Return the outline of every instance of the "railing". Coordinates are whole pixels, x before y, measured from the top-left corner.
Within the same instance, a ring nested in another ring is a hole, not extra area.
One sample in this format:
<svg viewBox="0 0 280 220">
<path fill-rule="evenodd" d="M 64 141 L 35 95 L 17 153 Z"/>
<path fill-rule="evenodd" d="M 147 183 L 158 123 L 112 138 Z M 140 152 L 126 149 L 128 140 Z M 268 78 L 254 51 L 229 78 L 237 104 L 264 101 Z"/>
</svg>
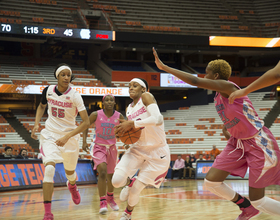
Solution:
<svg viewBox="0 0 280 220">
<path fill-rule="evenodd" d="M 102 11 L 102 13 L 106 20 L 109 24 L 112 31 L 117 28 L 114 27 L 114 25 L 109 16 L 108 13 L 105 12 L 103 8 Z"/>
</svg>

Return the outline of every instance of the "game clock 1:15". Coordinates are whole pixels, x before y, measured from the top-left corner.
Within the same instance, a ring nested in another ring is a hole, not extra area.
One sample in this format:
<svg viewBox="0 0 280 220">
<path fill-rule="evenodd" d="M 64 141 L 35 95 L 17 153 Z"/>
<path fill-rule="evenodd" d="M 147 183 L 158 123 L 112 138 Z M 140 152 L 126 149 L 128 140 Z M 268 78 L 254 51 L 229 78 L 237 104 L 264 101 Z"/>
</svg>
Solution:
<svg viewBox="0 0 280 220">
<path fill-rule="evenodd" d="M 29 34 L 38 34 L 39 32 L 39 28 L 35 26 L 24 26 L 23 29 L 24 29 L 24 33 Z"/>
</svg>

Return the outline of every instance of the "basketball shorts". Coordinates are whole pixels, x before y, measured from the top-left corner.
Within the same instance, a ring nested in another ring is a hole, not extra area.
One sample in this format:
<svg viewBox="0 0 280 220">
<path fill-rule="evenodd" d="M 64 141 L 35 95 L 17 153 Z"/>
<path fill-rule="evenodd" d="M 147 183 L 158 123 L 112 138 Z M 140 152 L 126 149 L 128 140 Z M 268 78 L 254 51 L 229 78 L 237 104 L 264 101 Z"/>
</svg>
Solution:
<svg viewBox="0 0 280 220">
<path fill-rule="evenodd" d="M 43 165 L 47 164 L 48 162 L 63 163 L 64 165 L 65 170 L 67 170 L 72 171 L 76 169 L 76 167 L 79 155 L 79 143 L 80 135 L 78 134 L 73 137 L 71 137 L 63 147 L 57 146 L 54 142 L 61 138 L 66 134 L 58 134 L 44 129 L 41 131 L 40 138 L 40 152 L 42 155 Z"/>
<path fill-rule="evenodd" d="M 229 172 L 233 175 L 237 176 L 244 177 L 249 167 L 249 186 L 256 188 L 263 188 L 270 185 L 280 185 L 280 153 L 278 145 L 274 137 L 268 128 L 264 127 L 255 137 L 247 140 L 241 140 L 243 145 L 244 151 L 244 156 L 243 153 L 243 149 L 236 148 L 237 144 L 237 139 L 233 137 L 229 138 L 227 145 L 220 155 L 217 156 L 212 167 Z"/>
<path fill-rule="evenodd" d="M 145 184 L 152 185 L 158 189 L 165 178 L 166 174 L 167 174 L 170 163 L 170 153 L 169 146 L 165 144 L 165 146 L 152 150 L 148 152 L 142 152 L 139 147 L 133 147 L 127 150 L 125 154 L 122 157 L 120 161 L 117 165 L 115 169 L 120 169 L 126 173 L 127 177 L 131 178 L 134 176 L 138 169 L 140 169 L 137 179 Z"/>
<path fill-rule="evenodd" d="M 107 147 L 105 146 L 100 145 L 92 143 L 91 145 L 95 145 L 90 147 L 91 151 L 92 158 L 94 162 L 94 170 L 96 170 L 98 165 L 104 162 L 105 163 L 107 164 L 107 173 L 109 174 L 113 174 L 117 161 L 117 152 L 116 145 L 111 145 L 107 150 Z"/>
</svg>

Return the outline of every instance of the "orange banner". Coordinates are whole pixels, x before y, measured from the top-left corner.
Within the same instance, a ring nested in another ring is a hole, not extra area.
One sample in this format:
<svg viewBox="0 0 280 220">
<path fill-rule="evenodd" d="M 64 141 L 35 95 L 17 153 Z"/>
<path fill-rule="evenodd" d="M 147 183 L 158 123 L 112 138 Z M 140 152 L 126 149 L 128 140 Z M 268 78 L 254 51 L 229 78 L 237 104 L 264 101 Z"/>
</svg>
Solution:
<svg viewBox="0 0 280 220">
<path fill-rule="evenodd" d="M 212 46 L 225 46 L 244 47 L 269 47 L 267 48 L 276 47 L 280 47 L 280 38 L 263 38 L 243 37 L 232 37 L 214 36 L 210 36 L 209 39 L 209 45 Z"/>
</svg>

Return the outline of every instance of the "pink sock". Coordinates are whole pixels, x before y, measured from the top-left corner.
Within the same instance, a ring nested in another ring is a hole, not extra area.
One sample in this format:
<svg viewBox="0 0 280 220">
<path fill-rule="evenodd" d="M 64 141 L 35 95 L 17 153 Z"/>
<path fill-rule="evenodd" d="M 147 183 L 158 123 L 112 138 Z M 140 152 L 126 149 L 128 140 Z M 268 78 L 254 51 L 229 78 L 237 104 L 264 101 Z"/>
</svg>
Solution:
<svg viewBox="0 0 280 220">
<path fill-rule="evenodd" d="M 113 196 L 113 193 L 111 193 L 107 192 L 108 197 L 109 196 Z"/>
<path fill-rule="evenodd" d="M 132 214 L 132 210 L 131 212 L 127 210 L 129 209 L 126 208 L 125 212 L 130 215 Z"/>
<path fill-rule="evenodd" d="M 44 203 L 45 213 L 51 213 L 51 203 Z"/>
<path fill-rule="evenodd" d="M 131 181 L 131 182 L 128 186 L 128 187 L 132 187 L 133 183 L 135 182 L 136 178 L 132 178 Z"/>
<path fill-rule="evenodd" d="M 105 198 L 107 197 L 103 196 L 101 198 L 100 196 L 100 201 L 105 200 L 107 199 Z"/>
<path fill-rule="evenodd" d="M 69 185 L 71 189 L 72 188 L 76 187 L 76 184 L 72 185 L 72 183 L 71 185 L 69 181 Z"/>
</svg>

